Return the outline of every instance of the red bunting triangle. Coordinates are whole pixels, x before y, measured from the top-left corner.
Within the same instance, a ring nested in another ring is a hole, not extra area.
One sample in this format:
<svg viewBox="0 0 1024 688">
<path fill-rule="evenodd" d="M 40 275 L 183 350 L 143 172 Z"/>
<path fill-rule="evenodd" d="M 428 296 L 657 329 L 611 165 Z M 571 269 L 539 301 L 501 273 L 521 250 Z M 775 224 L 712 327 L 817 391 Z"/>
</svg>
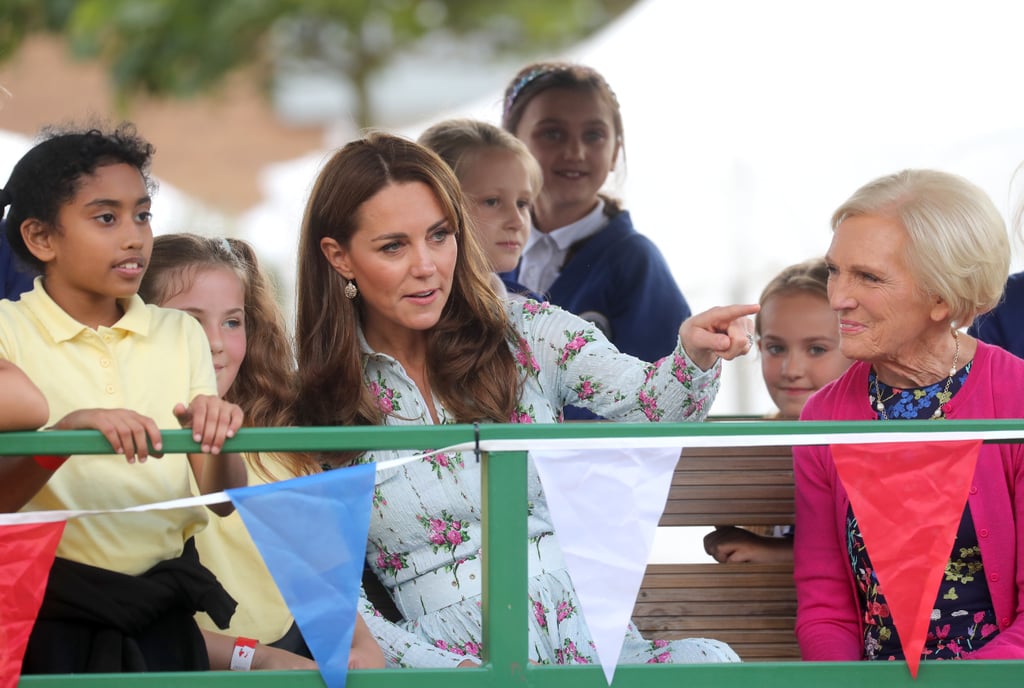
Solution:
<svg viewBox="0 0 1024 688">
<path fill-rule="evenodd" d="M 974 473 L 981 440 L 834 445 L 831 449 L 839 476 L 846 490 L 899 636 L 911 675 L 916 678 L 930 619 L 967 499 Z"/>
<path fill-rule="evenodd" d="M 57 546 L 64 530 L 65 521 L 45 523 L 2 526 L 0 530 L 0 688 L 14 688 L 18 685 L 24 653 L 42 601 Z"/>
</svg>

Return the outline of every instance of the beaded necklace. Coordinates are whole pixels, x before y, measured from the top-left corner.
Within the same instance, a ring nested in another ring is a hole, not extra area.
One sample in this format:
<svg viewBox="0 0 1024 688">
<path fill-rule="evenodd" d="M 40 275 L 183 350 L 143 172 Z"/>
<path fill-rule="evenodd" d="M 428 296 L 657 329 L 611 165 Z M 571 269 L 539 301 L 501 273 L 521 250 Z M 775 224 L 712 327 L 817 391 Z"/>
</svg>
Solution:
<svg viewBox="0 0 1024 688">
<path fill-rule="evenodd" d="M 937 395 L 940 403 L 932 415 L 932 419 L 940 419 L 944 418 L 943 406 L 948 402 L 951 396 L 950 391 L 953 379 L 956 374 L 960 348 L 957 330 L 952 330 L 955 346 L 953 361 L 943 391 Z M 882 420 L 889 420 L 884 403 L 895 397 L 898 392 L 894 390 L 887 398 L 883 399 L 880 391 L 877 373 L 873 379 L 874 394 L 873 399 L 875 409 L 881 416 Z"/>
</svg>

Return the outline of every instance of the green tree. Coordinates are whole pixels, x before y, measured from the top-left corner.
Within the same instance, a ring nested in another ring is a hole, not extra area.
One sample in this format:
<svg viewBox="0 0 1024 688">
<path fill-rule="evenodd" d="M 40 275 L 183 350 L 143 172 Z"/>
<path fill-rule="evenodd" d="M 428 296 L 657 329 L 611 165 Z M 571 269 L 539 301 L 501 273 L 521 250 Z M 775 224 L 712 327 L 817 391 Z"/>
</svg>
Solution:
<svg viewBox="0 0 1024 688">
<path fill-rule="evenodd" d="M 5 0 L 0 15 L 0 60 L 11 55 L 23 37 L 36 31 L 57 31 L 66 37 L 75 55 L 101 58 L 109 64 L 114 85 L 122 99 L 137 94 L 187 96 L 214 88 L 232 71 L 244 67 L 255 70 L 265 84 L 289 70 L 310 68 L 334 74 L 351 84 L 357 99 L 356 121 L 361 127 L 375 123 L 369 88 L 373 78 L 398 55 L 421 46 L 422 42 L 452 39 L 471 41 L 489 57 L 528 53 L 542 49 L 555 50 L 599 28 L 634 4 L 635 0 L 101 0 Z"/>
</svg>

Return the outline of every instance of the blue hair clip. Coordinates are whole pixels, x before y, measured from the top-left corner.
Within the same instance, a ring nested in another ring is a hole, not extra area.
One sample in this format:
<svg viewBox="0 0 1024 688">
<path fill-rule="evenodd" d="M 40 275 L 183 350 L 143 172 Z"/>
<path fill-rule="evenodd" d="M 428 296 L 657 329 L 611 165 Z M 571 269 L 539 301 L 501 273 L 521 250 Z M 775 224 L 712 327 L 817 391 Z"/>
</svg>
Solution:
<svg viewBox="0 0 1024 688">
<path fill-rule="evenodd" d="M 557 66 L 540 66 L 531 70 L 517 79 L 512 85 L 507 94 L 504 111 L 507 114 L 524 88 L 537 79 L 543 76 L 563 70 L 565 67 Z"/>
</svg>

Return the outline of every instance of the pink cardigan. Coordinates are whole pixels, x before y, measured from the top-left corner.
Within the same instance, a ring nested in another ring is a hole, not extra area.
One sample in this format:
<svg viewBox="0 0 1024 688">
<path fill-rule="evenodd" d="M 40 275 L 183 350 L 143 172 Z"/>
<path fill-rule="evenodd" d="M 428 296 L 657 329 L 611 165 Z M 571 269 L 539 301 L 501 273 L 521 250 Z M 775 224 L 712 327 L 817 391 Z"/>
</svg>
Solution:
<svg viewBox="0 0 1024 688">
<path fill-rule="evenodd" d="M 864 659 L 863 616 L 847 552 L 846 518 L 849 500 L 838 477 L 828 446 L 794 447 L 796 514 L 794 573 L 798 602 L 796 632 L 803 660 L 854 660 Z M 1000 634 L 969 657 L 979 659 L 1024 659 L 1024 478 L 1024 444 L 983 444 L 968 497 Z M 1024 362 L 999 348 L 980 342 L 966 383 L 944 408 L 949 419 L 1024 418 Z M 803 411 L 801 420 L 870 420 L 877 417 L 868 397 L 869 363 L 857 362 L 842 376 L 811 397 Z"/>
</svg>

